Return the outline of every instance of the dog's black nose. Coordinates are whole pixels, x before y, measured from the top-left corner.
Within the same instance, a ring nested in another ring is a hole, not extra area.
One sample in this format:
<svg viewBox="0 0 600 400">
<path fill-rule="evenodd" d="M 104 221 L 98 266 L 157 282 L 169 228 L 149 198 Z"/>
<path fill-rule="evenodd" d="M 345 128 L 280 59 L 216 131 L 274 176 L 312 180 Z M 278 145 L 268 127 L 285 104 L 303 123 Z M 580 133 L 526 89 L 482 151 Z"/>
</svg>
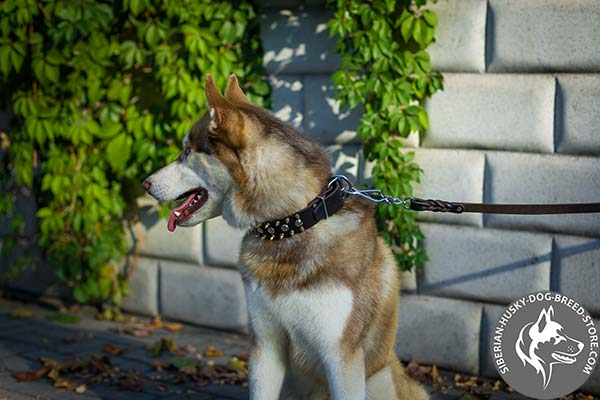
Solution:
<svg viewBox="0 0 600 400">
<path fill-rule="evenodd" d="M 150 190 L 152 184 L 151 183 L 149 180 L 144 180 L 143 183 L 143 187 L 144 187 L 146 191 Z"/>
</svg>

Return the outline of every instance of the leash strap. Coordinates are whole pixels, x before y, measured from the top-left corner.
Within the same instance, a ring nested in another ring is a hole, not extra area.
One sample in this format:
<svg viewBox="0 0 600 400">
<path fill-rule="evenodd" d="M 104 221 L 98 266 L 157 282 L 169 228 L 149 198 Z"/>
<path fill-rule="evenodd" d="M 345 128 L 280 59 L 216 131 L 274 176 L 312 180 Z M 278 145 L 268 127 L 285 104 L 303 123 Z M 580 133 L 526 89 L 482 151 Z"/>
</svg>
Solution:
<svg viewBox="0 0 600 400">
<path fill-rule="evenodd" d="M 377 204 L 382 203 L 393 205 L 402 205 L 405 209 L 420 212 L 425 211 L 461 214 L 466 213 L 505 214 L 533 215 L 558 214 L 600 213 L 600 203 L 539 204 L 492 204 L 451 202 L 442 200 L 415 198 L 409 197 L 401 199 L 383 194 L 380 190 L 372 189 L 363 190 L 355 188 L 347 177 L 335 174 L 321 193 L 314 198 L 305 208 L 295 213 L 279 219 L 260 223 L 249 231 L 259 239 L 272 241 L 291 237 L 308 229 L 324 219 L 328 218 L 337 212 L 343 207 L 345 198 L 352 195 L 361 197 Z"/>
<path fill-rule="evenodd" d="M 596 213 L 600 212 L 600 203 L 580 203 L 558 204 L 496 204 L 468 203 L 450 202 L 441 200 L 414 198 L 409 198 L 407 208 L 414 211 L 446 212 L 459 214 L 464 213 L 508 214 L 530 215 L 563 214 Z"/>
<path fill-rule="evenodd" d="M 342 175 L 335 175 L 330 182 L 341 182 L 343 191 L 348 195 L 356 195 L 375 203 L 384 203 L 394 205 L 402 205 L 405 209 L 420 212 L 424 211 L 453 213 L 457 214 L 468 213 L 507 214 L 530 215 L 561 214 L 600 213 L 600 203 L 579 203 L 557 204 L 495 204 L 473 203 L 451 202 L 443 200 L 415 198 L 409 197 L 401 199 L 383 194 L 380 190 L 373 189 L 361 190 L 354 187 L 349 179 Z"/>
<path fill-rule="evenodd" d="M 303 232 L 313 226 L 321 220 L 329 218 L 343 207 L 346 195 L 343 189 L 345 187 L 342 182 L 336 180 L 329 183 L 322 192 L 318 195 L 303 209 L 298 212 L 276 220 L 268 221 L 257 224 L 250 232 L 262 240 L 279 240 L 294 236 L 295 234 Z"/>
</svg>

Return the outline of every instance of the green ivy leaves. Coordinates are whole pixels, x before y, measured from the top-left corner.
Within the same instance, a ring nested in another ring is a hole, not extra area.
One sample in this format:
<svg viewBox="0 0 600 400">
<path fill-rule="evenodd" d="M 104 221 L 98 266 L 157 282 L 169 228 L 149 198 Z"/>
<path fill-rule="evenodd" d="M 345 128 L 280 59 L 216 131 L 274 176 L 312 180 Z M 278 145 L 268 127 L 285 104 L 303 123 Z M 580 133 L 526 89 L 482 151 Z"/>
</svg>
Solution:
<svg viewBox="0 0 600 400">
<path fill-rule="evenodd" d="M 140 193 L 139 182 L 154 170 L 177 156 L 182 138 L 205 110 L 204 75 L 210 71 L 223 90 L 230 72 L 236 73 L 252 101 L 265 106 L 270 91 L 262 73 L 262 58 L 254 9 L 248 2 L 194 0 L 172 2 L 143 0 L 66 2 L 57 0 L 6 0 L 0 3 L 0 78 L 15 115 L 9 133 L 8 157 L 0 157 L 0 186 L 12 188 L 0 196 L 0 212 L 10 212 L 16 184 L 33 187 L 41 201 L 38 213 L 40 243 L 66 283 L 73 288 L 75 298 L 80 301 L 110 299 L 117 305 L 126 290 L 125 272 L 118 267 L 126 249 L 124 234 L 125 210 Z"/>
<path fill-rule="evenodd" d="M 429 126 L 429 120 L 423 104 L 426 99 L 442 88 L 443 82 L 440 74 L 432 70 L 430 59 L 425 49 L 433 42 L 438 21 L 434 11 L 423 9 L 426 0 L 403 1 L 378 0 L 367 2 L 356 0 L 329 0 L 336 7 L 334 16 L 328 23 L 331 35 L 337 37 L 337 51 L 342 54 L 341 66 L 332 77 L 337 89 L 337 97 L 342 106 L 356 107 L 363 104 L 364 112 L 360 125 L 357 130 L 363 141 L 363 147 L 366 159 L 372 163 L 372 185 L 387 194 L 400 198 L 412 196 L 412 186 L 419 182 L 421 170 L 414 160 L 414 153 L 406 151 L 404 144 L 409 136 L 423 134 Z M 396 206 L 380 205 L 377 210 L 377 220 L 380 233 L 390 244 L 402 269 L 407 270 L 420 265 L 427 259 L 420 242 L 423 236 L 415 220 L 415 215 Z"/>
<path fill-rule="evenodd" d="M 396 28 L 400 27 L 400 30 L 405 43 L 409 43 L 413 39 L 423 48 L 427 47 L 434 39 L 435 29 L 438 23 L 437 17 L 433 11 L 429 10 L 425 10 L 419 13 L 409 11 L 409 9 L 405 9 L 400 16 L 400 18 L 395 22 L 394 27 Z"/>
</svg>

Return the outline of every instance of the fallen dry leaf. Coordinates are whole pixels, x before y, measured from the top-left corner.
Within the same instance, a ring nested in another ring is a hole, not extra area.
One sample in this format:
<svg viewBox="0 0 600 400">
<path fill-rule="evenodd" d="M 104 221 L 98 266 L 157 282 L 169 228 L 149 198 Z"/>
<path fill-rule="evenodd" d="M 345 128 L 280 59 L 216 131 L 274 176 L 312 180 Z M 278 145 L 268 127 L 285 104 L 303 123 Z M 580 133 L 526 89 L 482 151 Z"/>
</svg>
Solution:
<svg viewBox="0 0 600 400">
<path fill-rule="evenodd" d="M 212 346 L 208 346 L 207 351 L 206 349 L 205 356 L 208 357 L 218 357 L 223 355 L 223 352 L 219 350 Z"/>
<path fill-rule="evenodd" d="M 135 372 L 127 372 L 122 375 L 119 378 L 118 386 L 123 389 L 131 391 L 139 392 L 143 391 L 143 384 L 144 376 L 139 374 Z"/>
<path fill-rule="evenodd" d="M 241 360 L 237 357 L 233 357 L 229 359 L 228 363 L 228 367 L 232 368 L 239 371 L 246 372 L 247 372 L 247 365 L 245 362 Z"/>
<path fill-rule="evenodd" d="M 161 338 L 160 340 L 152 344 L 146 345 L 146 349 L 151 356 L 156 357 L 161 355 L 162 353 L 167 351 L 172 352 L 176 351 L 178 348 L 174 340 L 170 338 Z"/>
<path fill-rule="evenodd" d="M 50 372 L 48 374 L 48 378 L 53 381 L 57 380 L 59 376 L 60 370 L 56 368 L 52 368 Z"/>
<path fill-rule="evenodd" d="M 27 308 L 23 308 L 19 307 L 21 308 L 17 308 L 13 309 L 10 313 L 11 318 L 21 319 L 25 319 L 32 318 L 33 314 L 32 310 Z"/>
<path fill-rule="evenodd" d="M 103 346 L 103 351 L 106 353 L 113 355 L 119 355 L 124 353 L 128 351 L 128 349 L 127 348 L 111 344 L 112 343 L 105 343 Z"/>
<path fill-rule="evenodd" d="M 86 385 L 82 384 L 83 385 L 80 385 L 75 388 L 75 392 L 80 394 L 85 393 L 87 389 Z"/>
<path fill-rule="evenodd" d="M 183 326 L 182 324 L 178 323 L 164 323 L 164 328 L 169 331 L 173 332 L 177 332 L 181 330 Z"/>
<path fill-rule="evenodd" d="M 436 365 L 432 365 L 430 373 L 430 376 L 433 383 L 438 383 L 439 381 L 439 373 Z"/>
<path fill-rule="evenodd" d="M 159 329 L 163 327 L 163 322 L 160 316 L 155 316 L 151 324 L 152 327 L 156 329 Z"/>
<path fill-rule="evenodd" d="M 13 373 L 13 377 L 19 382 L 25 382 L 34 381 L 39 379 L 48 373 L 51 370 L 48 368 L 43 368 L 32 371 L 27 371 L 17 372 Z"/>
<path fill-rule="evenodd" d="M 168 368 L 169 366 L 169 364 L 163 361 L 158 360 L 154 360 L 151 364 L 154 369 L 158 371 L 162 371 Z"/>
<path fill-rule="evenodd" d="M 154 328 L 148 325 L 136 323 L 135 324 L 125 325 L 119 325 L 117 329 L 118 332 L 130 335 L 137 337 L 146 337 L 152 335 Z"/>
<path fill-rule="evenodd" d="M 196 347 L 190 344 L 189 344 L 185 346 L 184 349 L 187 353 L 197 353 L 197 351 L 198 351 Z"/>
<path fill-rule="evenodd" d="M 407 372 L 409 376 L 410 376 L 414 379 L 418 380 L 422 382 L 429 382 L 431 379 L 431 367 L 421 365 L 417 363 L 413 360 L 411 360 L 406 367 Z"/>
<path fill-rule="evenodd" d="M 56 379 L 53 386 L 57 388 L 63 388 L 72 391 L 76 391 L 76 390 L 79 385 L 75 382 L 67 380 L 60 379 Z"/>
<path fill-rule="evenodd" d="M 59 369 L 60 370 L 63 366 L 61 362 L 57 360 L 49 358 L 43 357 L 39 360 L 43 366 L 48 367 L 55 369 Z"/>
</svg>

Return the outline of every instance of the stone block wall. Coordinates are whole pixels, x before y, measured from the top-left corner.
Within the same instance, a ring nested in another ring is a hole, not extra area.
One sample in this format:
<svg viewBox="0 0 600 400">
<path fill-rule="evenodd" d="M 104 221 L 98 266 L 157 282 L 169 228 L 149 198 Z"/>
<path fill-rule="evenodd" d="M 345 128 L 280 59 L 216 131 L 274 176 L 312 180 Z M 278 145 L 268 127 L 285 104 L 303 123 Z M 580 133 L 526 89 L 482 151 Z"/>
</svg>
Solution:
<svg viewBox="0 0 600 400">
<path fill-rule="evenodd" d="M 445 74 L 445 89 L 427 102 L 431 127 L 420 143 L 417 137 L 410 142 L 425 173 L 415 194 L 419 196 L 469 202 L 520 203 L 585 202 L 600 201 L 600 9 L 597 0 L 439 0 L 434 7 L 440 19 L 437 41 L 430 49 L 434 66 Z M 419 273 L 402 277 L 406 294 L 402 295 L 397 350 L 401 357 L 475 374 L 497 376 L 490 354 L 491 331 L 503 308 L 515 298 L 537 290 L 554 290 L 573 297 L 586 307 L 600 325 L 600 215 L 542 216 L 447 215 L 423 214 L 419 217 L 426 237 L 424 243 L 430 258 Z M 322 0 L 260 0 L 260 23 L 265 63 L 273 90 L 273 112 L 331 149 L 334 169 L 362 182 L 369 178 L 370 167 L 364 161 L 355 131 L 361 113 L 339 109 L 330 77 L 340 62 L 325 25 L 330 15 Z M 219 218 L 192 229 L 179 229 L 173 234 L 166 231 L 166 223 L 149 212 L 132 232 L 143 231 L 139 258 L 132 282 L 133 296 L 126 301 L 128 310 L 244 332 L 247 324 L 246 308 L 239 273 L 235 270 L 242 233 L 229 227 Z M 584 389 L 600 394 L 600 369 L 596 370 Z"/>
<path fill-rule="evenodd" d="M 445 90 L 435 95 L 427 104 L 431 123 L 430 129 L 415 152 L 426 173 L 416 195 L 446 199 L 496 203 L 531 203 L 594 202 L 600 200 L 600 101 L 598 43 L 600 36 L 600 4 L 585 0 L 534 0 L 523 2 L 504 0 L 441 0 L 433 7 L 441 20 L 436 42 L 431 51 L 434 66 L 445 73 Z M 600 215 L 512 216 L 474 214 L 467 216 L 445 215 L 422 215 L 425 244 L 430 259 L 417 277 L 417 296 L 404 296 L 400 311 L 400 329 L 397 342 L 399 353 L 405 357 L 488 376 L 497 376 L 491 357 L 491 332 L 504 307 L 517 297 L 539 290 L 554 290 L 573 297 L 584 305 L 600 325 L 600 290 Z M 600 393 L 600 373 L 597 369 L 584 388 L 595 393 Z"/>
</svg>

